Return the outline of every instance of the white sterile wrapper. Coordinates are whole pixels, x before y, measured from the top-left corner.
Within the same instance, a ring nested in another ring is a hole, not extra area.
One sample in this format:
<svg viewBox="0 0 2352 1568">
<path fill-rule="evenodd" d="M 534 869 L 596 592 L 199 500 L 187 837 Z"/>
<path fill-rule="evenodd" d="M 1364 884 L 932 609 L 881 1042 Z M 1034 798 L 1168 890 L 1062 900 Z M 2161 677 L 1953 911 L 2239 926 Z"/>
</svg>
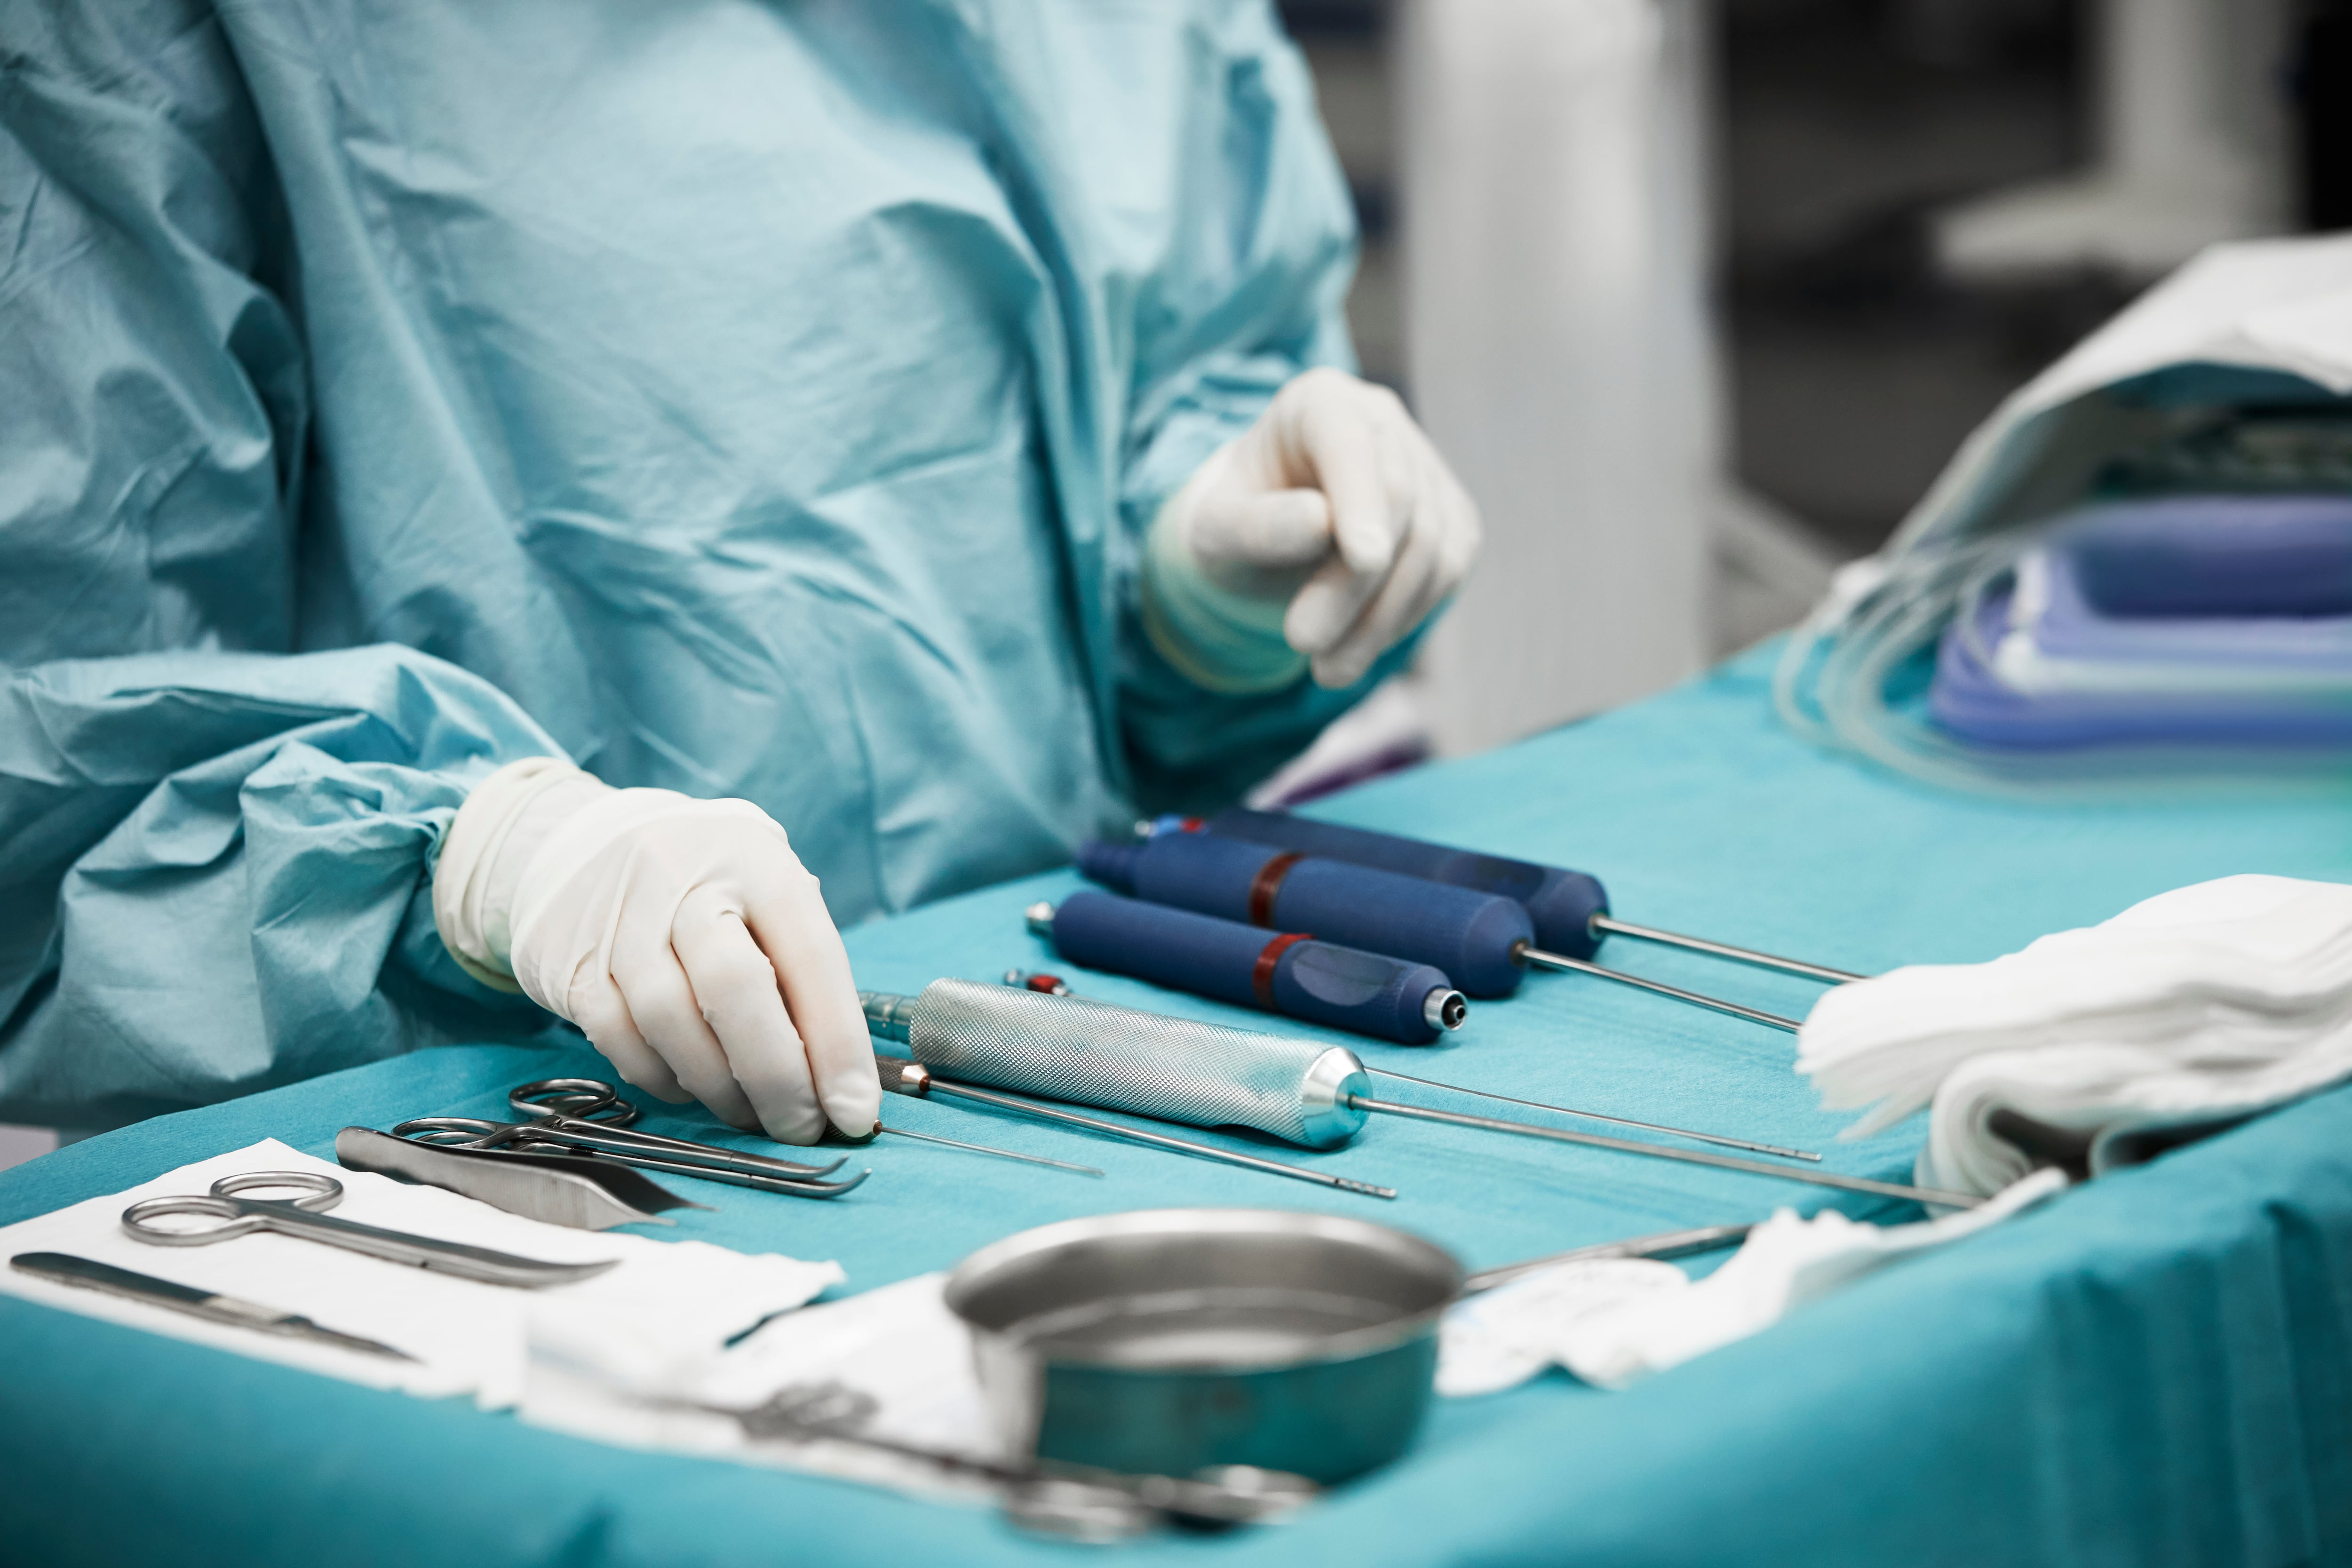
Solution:
<svg viewBox="0 0 2352 1568">
<path fill-rule="evenodd" d="M 1568 1262 L 1520 1277 L 1470 1298 L 1449 1310 L 1442 1322 L 1436 1391 L 1444 1396 L 1466 1396 L 1498 1392 L 1517 1385 L 1571 1354 L 1578 1325 L 1587 1317 L 1629 1301 L 1651 1300 L 1664 1292 L 1682 1292 L 1690 1287 L 1689 1278 L 1670 1263 L 1646 1259 L 1592 1259 Z"/>
<path fill-rule="evenodd" d="M 2063 1149 L 2074 1165 L 2102 1170 L 2122 1134 L 2232 1120 L 2352 1076 L 2352 887 L 2266 876 L 2239 876 L 2195 885 L 2145 900 L 2100 925 L 2045 936 L 2016 953 L 1977 965 L 1915 966 L 1826 992 L 1804 1023 L 1798 1062 L 1832 1109 L 1872 1108 L 1845 1135 L 1857 1138 L 1880 1131 L 1933 1100 L 1928 1142 L 1916 1170 L 1922 1184 L 1981 1193 L 1998 1190 Z M 1999 1130 L 2020 1121 L 2033 1129 L 2029 1148 Z"/>
<path fill-rule="evenodd" d="M 449 1192 L 343 1169 L 268 1139 L 123 1191 L 0 1228 L 0 1258 L 40 1250 L 66 1253 L 310 1318 L 322 1327 L 382 1342 L 419 1359 L 412 1363 L 199 1320 L 180 1312 L 0 1268 L 0 1290 L 70 1311 L 366 1384 L 431 1397 L 469 1394 L 483 1409 L 507 1408 L 521 1398 L 534 1321 L 543 1314 L 561 1316 L 577 1333 L 658 1338 L 677 1350 L 713 1347 L 774 1313 L 798 1307 L 845 1277 L 837 1264 L 735 1252 L 709 1244 L 582 1231 L 523 1218 Z M 292 1237 L 262 1232 L 205 1246 L 170 1247 L 142 1242 L 123 1233 L 121 1214 L 145 1197 L 204 1194 L 220 1177 L 262 1171 L 299 1171 L 331 1176 L 345 1188 L 333 1217 L 556 1263 L 616 1258 L 620 1266 L 587 1279 L 534 1289 L 473 1282 Z"/>
<path fill-rule="evenodd" d="M 1738 1253 L 1712 1274 L 1696 1283 L 1670 1264 L 1641 1260 L 1572 1261 L 1518 1279 L 1459 1305 L 1449 1313 L 1439 1376 L 1441 1394 L 1485 1393 L 1513 1385 L 1552 1363 L 1599 1387 L 1615 1390 L 1769 1327 L 1797 1305 L 1826 1296 L 1895 1259 L 1954 1241 L 1986 1228 L 2065 1188 L 2064 1174 L 2049 1170 L 2033 1175 L 1976 1208 L 1907 1226 L 1881 1226 L 1857 1222 L 1832 1209 L 1806 1219 L 1785 1208 L 1754 1229 Z"/>
<path fill-rule="evenodd" d="M 530 1377 L 519 1414 L 526 1422 L 621 1446 L 689 1453 L 844 1477 L 922 1495 L 987 1500 L 993 1495 L 985 1485 L 920 1461 L 842 1442 L 754 1441 L 737 1419 L 693 1406 L 753 1409 L 782 1391 L 838 1384 L 869 1395 L 877 1406 L 861 1431 L 910 1445 L 984 1458 L 1010 1458 L 1003 1436 L 994 1426 L 973 1371 L 970 1333 L 942 1302 L 944 1275 L 933 1273 L 781 1317 L 732 1346 L 684 1351 L 666 1335 L 614 1335 L 595 1324 L 549 1315 L 534 1322 Z"/>
</svg>

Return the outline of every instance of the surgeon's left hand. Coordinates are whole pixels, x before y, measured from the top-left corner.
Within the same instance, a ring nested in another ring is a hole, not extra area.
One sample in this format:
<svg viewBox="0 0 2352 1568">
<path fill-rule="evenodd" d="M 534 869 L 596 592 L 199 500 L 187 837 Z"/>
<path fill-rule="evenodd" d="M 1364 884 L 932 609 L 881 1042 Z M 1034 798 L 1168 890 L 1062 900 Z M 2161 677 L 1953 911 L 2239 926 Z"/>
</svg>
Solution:
<svg viewBox="0 0 2352 1568">
<path fill-rule="evenodd" d="M 1213 454 L 1161 511 L 1155 523 L 1146 579 L 1154 639 L 1202 684 L 1237 689 L 1268 687 L 1284 643 L 1292 679 L 1304 655 L 1318 685 L 1350 686 L 1460 586 L 1478 551 L 1483 531 L 1475 505 L 1394 392 L 1327 367 L 1304 373 L 1284 386 L 1251 429 Z"/>
</svg>

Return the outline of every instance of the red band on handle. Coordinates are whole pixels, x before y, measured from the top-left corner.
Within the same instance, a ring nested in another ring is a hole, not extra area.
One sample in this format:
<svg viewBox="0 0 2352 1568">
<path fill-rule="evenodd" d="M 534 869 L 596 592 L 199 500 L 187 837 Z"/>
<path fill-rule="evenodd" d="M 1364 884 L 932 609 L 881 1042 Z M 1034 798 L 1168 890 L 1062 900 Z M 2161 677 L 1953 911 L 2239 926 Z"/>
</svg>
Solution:
<svg viewBox="0 0 2352 1568">
<path fill-rule="evenodd" d="M 1274 924 L 1273 908 L 1283 882 L 1293 867 L 1305 857 L 1300 852 L 1285 852 L 1268 858 L 1255 874 L 1248 893 L 1248 922 L 1261 927 L 1270 927 Z"/>
<path fill-rule="evenodd" d="M 1275 1010 L 1273 984 L 1281 954 L 1297 942 L 1312 939 L 1306 933 L 1282 933 L 1274 937 L 1260 952 L 1254 964 L 1252 984 L 1258 1005 L 1269 1011 Z"/>
</svg>

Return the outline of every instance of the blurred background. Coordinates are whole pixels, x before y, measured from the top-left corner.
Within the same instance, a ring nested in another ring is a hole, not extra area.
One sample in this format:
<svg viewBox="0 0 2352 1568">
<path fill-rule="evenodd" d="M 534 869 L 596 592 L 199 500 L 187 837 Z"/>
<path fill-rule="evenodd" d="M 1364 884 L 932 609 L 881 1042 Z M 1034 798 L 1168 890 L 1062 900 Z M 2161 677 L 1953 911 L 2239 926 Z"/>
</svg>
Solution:
<svg viewBox="0 0 2352 1568">
<path fill-rule="evenodd" d="M 1482 750 L 1659 689 L 1800 618 L 1840 564 L 1883 544 L 1966 435 L 2008 395 L 2162 274 L 2216 240 L 2352 224 L 2352 0 L 1284 0 L 1282 14 L 1305 51 L 1361 216 L 1365 253 L 1349 310 L 1365 373 L 1402 392 L 1480 499 L 1490 533 L 1482 569 L 1417 666 L 1257 793 L 1286 801 L 1424 755 Z"/>
</svg>

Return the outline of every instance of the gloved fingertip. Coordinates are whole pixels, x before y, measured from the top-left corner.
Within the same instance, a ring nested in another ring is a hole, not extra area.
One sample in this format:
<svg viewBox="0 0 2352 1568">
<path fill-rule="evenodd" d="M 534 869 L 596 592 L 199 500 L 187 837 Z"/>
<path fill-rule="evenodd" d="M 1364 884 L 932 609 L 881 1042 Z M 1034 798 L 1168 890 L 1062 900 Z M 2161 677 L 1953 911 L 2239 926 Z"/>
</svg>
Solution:
<svg viewBox="0 0 2352 1568">
<path fill-rule="evenodd" d="M 1333 690 L 1344 689 L 1354 685 L 1362 679 L 1367 667 L 1355 658 L 1342 659 L 1328 655 L 1314 658 L 1310 666 L 1312 679 L 1318 686 Z"/>
<path fill-rule="evenodd" d="M 791 1112 L 763 1116 L 757 1129 L 775 1142 L 798 1146 L 807 1146 L 819 1142 L 829 1124 L 827 1119 L 814 1107 L 794 1108 Z"/>
</svg>

